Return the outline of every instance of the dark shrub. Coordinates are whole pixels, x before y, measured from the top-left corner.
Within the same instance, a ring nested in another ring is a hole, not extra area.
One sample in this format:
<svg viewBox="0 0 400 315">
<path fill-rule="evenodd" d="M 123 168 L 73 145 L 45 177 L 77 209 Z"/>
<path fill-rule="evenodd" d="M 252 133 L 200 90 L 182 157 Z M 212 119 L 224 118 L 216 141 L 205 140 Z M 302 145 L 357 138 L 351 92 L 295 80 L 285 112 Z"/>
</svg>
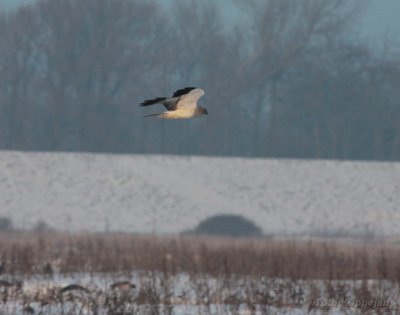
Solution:
<svg viewBox="0 0 400 315">
<path fill-rule="evenodd" d="M 35 225 L 34 225 L 32 229 L 33 231 L 38 233 L 47 232 L 52 230 L 47 223 L 47 222 L 41 219 L 39 219 Z"/>
<path fill-rule="evenodd" d="M 0 216 L 0 231 L 11 231 L 13 228 L 13 224 L 10 218 L 6 217 Z"/>
<path fill-rule="evenodd" d="M 239 215 L 230 215 L 222 214 L 220 215 L 216 215 L 205 220 L 199 223 L 199 224 L 193 232 L 195 234 L 217 235 L 221 236 L 240 237 L 258 237 L 262 236 L 262 230 L 256 225 L 251 221 Z"/>
</svg>

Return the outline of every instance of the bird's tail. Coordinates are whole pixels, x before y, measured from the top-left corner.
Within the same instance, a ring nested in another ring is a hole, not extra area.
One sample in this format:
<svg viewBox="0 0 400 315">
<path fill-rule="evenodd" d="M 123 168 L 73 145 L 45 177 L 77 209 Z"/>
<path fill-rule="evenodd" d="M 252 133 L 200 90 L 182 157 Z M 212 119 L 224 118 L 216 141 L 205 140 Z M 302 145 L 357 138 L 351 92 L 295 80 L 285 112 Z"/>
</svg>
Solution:
<svg viewBox="0 0 400 315">
<path fill-rule="evenodd" d="M 161 114 L 158 113 L 156 114 L 145 115 L 144 117 L 151 117 L 158 116 Z"/>
<path fill-rule="evenodd" d="M 150 100 L 146 100 L 139 105 L 143 106 L 147 106 L 155 104 L 160 103 L 165 100 L 167 99 L 165 97 L 161 97 L 159 98 L 152 99 Z"/>
</svg>

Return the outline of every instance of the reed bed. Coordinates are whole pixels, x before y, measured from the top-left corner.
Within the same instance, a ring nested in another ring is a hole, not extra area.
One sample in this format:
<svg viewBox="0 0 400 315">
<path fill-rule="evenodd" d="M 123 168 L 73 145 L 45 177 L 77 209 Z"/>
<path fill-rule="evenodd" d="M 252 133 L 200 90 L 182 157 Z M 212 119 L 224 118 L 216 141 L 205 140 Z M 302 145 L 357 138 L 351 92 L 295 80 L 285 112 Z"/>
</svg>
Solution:
<svg viewBox="0 0 400 315">
<path fill-rule="evenodd" d="M 326 314 L 338 308 L 345 314 L 399 314 L 400 247 L 381 243 L 357 243 L 309 240 L 239 239 L 185 236 L 167 236 L 116 234 L 71 234 L 51 232 L 47 233 L 5 233 L 0 236 L 0 291 L 3 314 L 25 314 L 32 308 L 36 313 L 47 314 L 168 314 L 288 314 L 300 309 L 305 313 Z M 132 289 L 123 291 L 112 289 L 111 283 L 124 279 L 133 283 Z M 82 285 L 84 290 L 73 292 L 63 292 L 63 286 L 75 283 Z"/>
</svg>

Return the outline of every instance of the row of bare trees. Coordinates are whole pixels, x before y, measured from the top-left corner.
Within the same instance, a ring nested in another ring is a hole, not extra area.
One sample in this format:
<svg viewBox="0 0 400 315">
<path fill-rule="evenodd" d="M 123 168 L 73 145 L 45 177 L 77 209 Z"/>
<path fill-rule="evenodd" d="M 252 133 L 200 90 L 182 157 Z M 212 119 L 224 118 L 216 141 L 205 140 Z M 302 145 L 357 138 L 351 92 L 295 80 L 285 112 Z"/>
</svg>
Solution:
<svg viewBox="0 0 400 315">
<path fill-rule="evenodd" d="M 311 0 L 225 1 L 175 1 L 167 6 L 154 1 L 124 0 L 40 0 L 17 11 L 0 14 L 0 148 L 9 149 L 90 151 L 224 155 L 397 160 L 400 156 L 400 72 L 398 55 L 373 51 L 363 41 L 357 41 L 353 22 L 363 9 L 363 2 Z M 160 109 L 142 109 L 137 106 L 143 99 L 166 95 L 183 86 L 201 86 L 208 92 L 201 101 L 211 113 L 206 119 L 173 122 L 142 118 L 144 113 L 155 112 Z"/>
</svg>

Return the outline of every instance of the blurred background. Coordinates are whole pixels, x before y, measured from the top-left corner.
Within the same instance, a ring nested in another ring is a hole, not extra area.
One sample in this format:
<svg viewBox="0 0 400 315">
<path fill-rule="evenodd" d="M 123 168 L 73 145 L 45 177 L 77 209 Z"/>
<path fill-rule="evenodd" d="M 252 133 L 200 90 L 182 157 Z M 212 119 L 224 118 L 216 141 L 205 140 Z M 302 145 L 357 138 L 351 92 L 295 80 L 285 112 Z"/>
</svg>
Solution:
<svg viewBox="0 0 400 315">
<path fill-rule="evenodd" d="M 0 0 L 0 311 L 1 315 L 33 314 L 400 314 L 400 58 L 400 0 Z M 202 87 L 206 92 L 199 102 L 210 114 L 198 119 L 172 121 L 142 117 L 162 110 L 162 106 L 139 107 L 143 100 L 166 96 L 186 86 Z"/>
<path fill-rule="evenodd" d="M 400 24 L 399 20 L 400 4 L 397 0 L 348 1 L 340 0 L 220 1 L 52 0 L 33 1 L 1 0 L 0 29 L 0 148 L 10 150 L 78 151 L 95 152 L 154 153 L 206 155 L 381 160 L 398 160 L 400 156 Z M 166 121 L 142 119 L 143 115 L 158 110 L 138 108 L 138 104 L 145 99 L 167 95 L 184 86 L 200 86 L 207 92 L 200 102 L 211 112 L 207 119 L 188 121 Z"/>
</svg>

